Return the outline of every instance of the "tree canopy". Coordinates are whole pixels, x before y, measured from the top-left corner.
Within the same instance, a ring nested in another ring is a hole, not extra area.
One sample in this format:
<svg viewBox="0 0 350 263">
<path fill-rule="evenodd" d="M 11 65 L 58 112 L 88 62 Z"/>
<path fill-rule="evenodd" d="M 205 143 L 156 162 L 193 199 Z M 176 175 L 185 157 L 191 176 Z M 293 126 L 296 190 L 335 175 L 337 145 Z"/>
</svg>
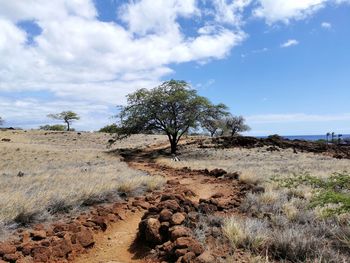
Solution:
<svg viewBox="0 0 350 263">
<path fill-rule="evenodd" d="M 65 125 L 55 124 L 57 125 L 48 125 L 40 126 L 39 128 L 40 130 L 53 131 L 65 131 L 66 129 Z"/>
<path fill-rule="evenodd" d="M 245 120 L 243 116 L 231 116 L 227 118 L 226 119 L 226 126 L 228 130 L 231 134 L 231 136 L 234 136 L 240 133 L 241 132 L 249 131 L 250 129 L 250 128 L 245 122 Z"/>
<path fill-rule="evenodd" d="M 145 89 L 141 89 L 127 96 L 127 105 L 121 107 L 121 111 L 118 115 L 119 118 L 118 129 L 119 138 L 137 133 L 162 132 L 167 135 L 171 146 L 171 153 L 176 153 L 178 143 L 182 136 L 187 133 L 190 129 L 203 128 L 203 124 L 206 120 L 218 118 L 227 114 L 227 108 L 224 104 L 214 105 L 206 98 L 198 95 L 196 90 L 192 89 L 185 81 L 170 80 L 165 82 L 159 86 L 149 90 Z"/>
<path fill-rule="evenodd" d="M 81 119 L 80 118 L 77 113 L 70 111 L 63 111 L 63 112 L 55 114 L 51 114 L 47 115 L 48 117 L 53 119 L 65 121 L 63 122 L 67 124 L 67 131 L 70 131 L 70 126 L 73 121 L 77 120 Z"/>
</svg>

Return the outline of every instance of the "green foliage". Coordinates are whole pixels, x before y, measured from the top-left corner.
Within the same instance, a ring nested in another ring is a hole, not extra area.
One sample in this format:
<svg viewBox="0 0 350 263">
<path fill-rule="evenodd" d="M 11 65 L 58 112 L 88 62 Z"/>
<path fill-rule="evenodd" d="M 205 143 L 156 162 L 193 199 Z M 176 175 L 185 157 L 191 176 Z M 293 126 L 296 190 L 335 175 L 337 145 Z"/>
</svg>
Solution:
<svg viewBox="0 0 350 263">
<path fill-rule="evenodd" d="M 227 130 L 226 126 L 226 122 L 223 118 L 223 117 L 228 115 L 227 113 L 222 110 L 226 110 L 226 106 L 222 104 L 218 105 L 213 107 L 208 110 L 208 113 L 202 122 L 202 127 L 210 133 L 211 137 L 213 137 L 216 135 L 221 135 Z"/>
<path fill-rule="evenodd" d="M 303 174 L 296 175 L 296 174 L 290 177 L 281 179 L 276 177 L 272 178 L 273 181 L 278 183 L 280 187 L 290 188 L 294 188 L 303 185 L 311 186 L 315 190 L 315 194 L 311 200 L 310 207 L 324 207 L 324 216 L 330 216 L 335 214 L 339 214 L 346 213 L 350 212 L 350 195 L 349 191 L 350 187 L 350 174 L 346 172 L 342 173 L 335 173 L 331 176 L 327 178 L 319 178 L 311 175 L 307 173 Z"/>
<path fill-rule="evenodd" d="M 231 116 L 225 119 L 226 125 L 225 123 L 226 129 L 226 130 L 230 132 L 231 136 L 233 136 L 237 135 L 242 132 L 248 131 L 251 129 L 245 122 L 245 120 L 243 116 Z"/>
<path fill-rule="evenodd" d="M 170 80 L 150 90 L 141 89 L 127 96 L 127 106 L 121 107 L 121 111 L 117 116 L 119 119 L 118 127 L 120 127 L 118 138 L 122 138 L 136 133 L 163 132 L 168 136 L 171 146 L 172 153 L 176 153 L 177 145 L 181 137 L 191 129 L 202 127 L 203 122 L 209 118 L 213 119 L 225 114 L 227 108 L 224 104 L 214 105 L 206 98 L 198 95 L 196 90 L 192 89 L 186 82 L 182 81 Z"/>
<path fill-rule="evenodd" d="M 99 130 L 99 132 L 112 133 L 117 133 L 119 130 L 116 124 L 110 124 L 112 125 L 107 125 Z"/>
<path fill-rule="evenodd" d="M 53 131 L 65 131 L 66 129 L 67 128 L 63 125 L 56 124 L 58 125 L 48 125 L 40 126 L 39 128 L 40 130 Z"/>
<path fill-rule="evenodd" d="M 80 118 L 77 113 L 70 111 L 63 111 L 63 112 L 55 114 L 49 114 L 47 115 L 48 117 L 53 119 L 60 120 L 64 121 L 67 125 L 67 131 L 68 131 L 72 130 L 70 128 L 71 123 L 76 120 L 79 120 Z"/>
</svg>

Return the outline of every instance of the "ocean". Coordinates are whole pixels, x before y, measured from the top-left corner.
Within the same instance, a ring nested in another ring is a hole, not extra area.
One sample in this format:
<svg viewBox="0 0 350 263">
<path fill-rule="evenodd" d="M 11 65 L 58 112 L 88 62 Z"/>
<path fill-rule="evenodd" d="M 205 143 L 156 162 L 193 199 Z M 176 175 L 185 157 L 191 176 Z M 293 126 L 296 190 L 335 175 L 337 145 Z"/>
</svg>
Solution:
<svg viewBox="0 0 350 263">
<path fill-rule="evenodd" d="M 312 141 L 316 141 L 322 139 L 326 140 L 326 135 L 296 135 L 292 136 L 280 136 L 282 137 L 291 140 L 301 140 Z M 350 138 L 350 134 L 343 134 L 342 138 Z M 268 136 L 264 136 L 262 137 L 258 137 L 261 138 L 265 138 Z M 331 136 L 329 136 L 329 141 L 331 138 Z M 336 136 L 335 138 L 337 139 L 338 137 Z"/>
</svg>

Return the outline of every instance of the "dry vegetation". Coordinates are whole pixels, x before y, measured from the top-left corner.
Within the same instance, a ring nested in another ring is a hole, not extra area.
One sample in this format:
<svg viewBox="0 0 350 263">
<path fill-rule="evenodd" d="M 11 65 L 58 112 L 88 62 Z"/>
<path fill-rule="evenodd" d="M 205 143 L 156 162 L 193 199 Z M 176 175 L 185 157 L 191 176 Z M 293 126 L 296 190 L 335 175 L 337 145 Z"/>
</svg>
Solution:
<svg viewBox="0 0 350 263">
<path fill-rule="evenodd" d="M 167 158 L 159 159 L 159 163 L 170 165 L 174 167 L 189 167 L 193 169 L 207 169 L 211 170 L 217 168 L 222 168 L 229 172 L 241 172 L 241 180 L 247 180 L 250 182 L 261 182 L 269 180 L 273 176 L 288 176 L 292 174 L 299 173 L 309 172 L 314 175 L 322 177 L 326 177 L 335 172 L 350 171 L 350 161 L 345 159 L 340 160 L 325 156 L 308 153 L 302 153 L 294 154 L 292 149 L 281 150 L 272 152 L 267 151 L 265 147 L 252 149 L 238 148 L 223 149 L 207 148 L 203 149 L 191 145 L 181 148 L 179 157 L 181 162 L 173 162 Z"/>
<path fill-rule="evenodd" d="M 107 153 L 106 148 L 107 142 L 111 135 L 100 133 L 50 132 L 34 131 L 0 131 L 0 139 L 6 138 L 12 140 L 8 142 L 0 142 L 0 226 L 0 230 L 12 226 L 30 223 L 34 221 L 46 219 L 57 213 L 79 209 L 83 206 L 98 202 L 118 199 L 120 193 L 136 193 L 159 187 L 163 182 L 163 178 L 146 174 L 132 169 L 119 160 L 117 156 Z M 113 148 L 128 148 L 139 147 L 161 142 L 165 139 L 161 136 L 138 135 L 115 144 Z"/>
<path fill-rule="evenodd" d="M 165 158 L 159 158 L 158 162 L 175 167 L 189 167 L 193 169 L 209 169 L 222 168 L 229 172 L 239 172 L 241 181 L 253 185 L 263 186 L 264 193 L 248 193 L 240 208 L 242 215 L 230 217 L 225 220 L 223 228 L 227 238 L 231 241 L 233 253 L 237 248 L 242 248 L 256 256 L 257 262 L 273 262 L 274 260 L 292 262 L 348 262 L 350 255 L 350 198 L 349 193 L 350 173 L 350 161 L 346 159 L 340 160 L 311 153 L 295 153 L 290 149 L 270 152 L 265 148 L 246 149 L 242 148 L 221 149 L 209 148 L 202 149 L 189 144 L 181 149 L 180 162 L 174 162 Z"/>
</svg>

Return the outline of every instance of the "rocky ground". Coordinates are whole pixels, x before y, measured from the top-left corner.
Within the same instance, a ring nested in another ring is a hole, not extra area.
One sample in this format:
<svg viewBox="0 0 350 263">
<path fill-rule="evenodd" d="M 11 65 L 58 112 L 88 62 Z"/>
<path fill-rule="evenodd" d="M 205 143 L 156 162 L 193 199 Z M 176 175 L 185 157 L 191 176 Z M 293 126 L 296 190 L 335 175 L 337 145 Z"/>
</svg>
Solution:
<svg viewBox="0 0 350 263">
<path fill-rule="evenodd" d="M 156 158 L 160 153 L 164 153 L 165 143 L 140 150 L 121 149 L 111 152 L 111 156 L 115 155 L 122 156 L 130 168 L 149 173 L 151 175 L 164 177 L 167 181 L 162 190 L 150 191 L 143 195 L 134 197 L 122 196 L 122 201 L 95 205 L 88 210 L 76 216 L 66 215 L 56 222 L 48 224 L 38 224 L 29 229 L 18 229 L 10 239 L 0 243 L 0 262 L 88 262 L 121 262 L 125 263 L 132 262 L 144 263 L 149 262 L 252 262 L 252 256 L 247 252 L 236 248 L 233 255 L 230 242 L 224 235 L 222 226 L 225 218 L 233 215 L 245 218 L 239 207 L 248 191 L 255 193 L 263 192 L 264 188 L 244 183 L 238 179 L 239 173 L 229 173 L 221 169 L 207 170 L 192 170 L 188 168 L 172 168 L 156 162 Z M 261 141 L 254 141 L 252 146 L 246 140 L 227 143 L 224 138 L 224 142 L 216 142 L 216 147 L 231 147 L 232 145 L 243 144 L 247 147 L 252 147 Z M 204 143 L 200 143 L 200 147 L 209 147 Z M 187 140 L 186 144 L 193 143 Z M 278 148 L 285 147 L 281 144 Z"/>
<path fill-rule="evenodd" d="M 220 170 L 210 171 L 192 171 L 186 168 L 179 170 L 163 166 L 153 163 L 148 154 L 141 153 L 124 156 L 130 167 L 147 172 L 153 175 L 164 176 L 168 181 L 162 190 L 150 192 L 146 195 L 132 198 L 125 197 L 122 202 L 94 206 L 88 211 L 74 217 L 66 216 L 59 221 L 48 225 L 38 224 L 29 229 L 20 229 L 7 241 L 0 243 L 0 261 L 11 262 L 227 262 L 229 255 L 230 247 L 222 232 L 221 227 L 223 217 L 238 212 L 238 207 L 247 187 L 239 182 L 235 174 L 227 174 Z M 235 253 L 236 257 L 240 257 L 240 261 L 244 262 L 245 254 Z M 149 148 L 148 153 L 153 151 Z"/>
<path fill-rule="evenodd" d="M 259 138 L 242 136 L 230 137 L 220 137 L 202 141 L 202 147 L 210 147 L 214 146 L 220 148 L 224 148 L 239 147 L 250 148 L 263 147 L 268 146 L 269 151 L 279 151 L 279 149 L 293 149 L 295 153 L 299 152 L 308 152 L 327 155 L 338 159 L 350 159 L 350 145 L 346 144 L 332 144 L 324 142 L 317 142 L 298 140 L 291 140 L 285 139 L 277 135 L 274 135 L 267 138 Z"/>
</svg>

